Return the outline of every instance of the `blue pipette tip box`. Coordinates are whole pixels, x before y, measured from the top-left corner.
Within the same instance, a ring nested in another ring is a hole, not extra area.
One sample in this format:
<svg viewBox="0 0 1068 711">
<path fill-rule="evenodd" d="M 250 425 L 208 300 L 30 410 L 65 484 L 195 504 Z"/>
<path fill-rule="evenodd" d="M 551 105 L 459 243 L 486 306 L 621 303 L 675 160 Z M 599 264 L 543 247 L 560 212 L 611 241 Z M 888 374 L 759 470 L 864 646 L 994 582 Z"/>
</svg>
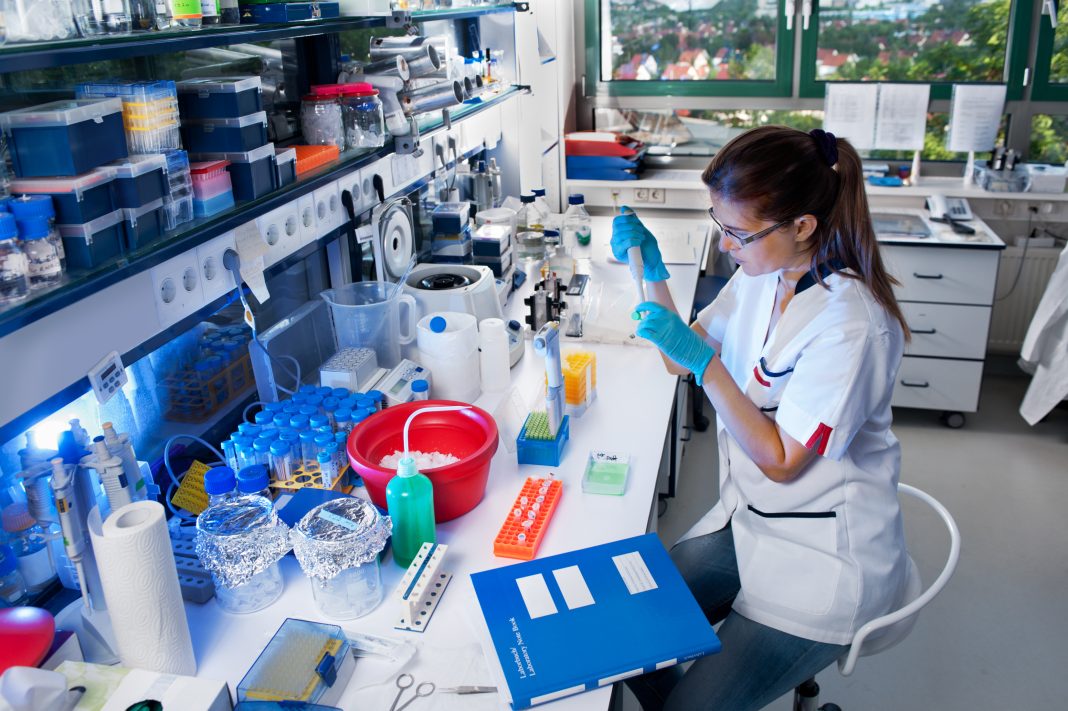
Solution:
<svg viewBox="0 0 1068 711">
<path fill-rule="evenodd" d="M 527 437 L 527 423 L 516 440 L 518 463 L 542 466 L 559 466 L 562 459 L 565 446 L 569 438 L 569 429 L 570 417 L 566 414 L 562 419 L 560 427 L 553 440 L 532 439 Z"/>
</svg>

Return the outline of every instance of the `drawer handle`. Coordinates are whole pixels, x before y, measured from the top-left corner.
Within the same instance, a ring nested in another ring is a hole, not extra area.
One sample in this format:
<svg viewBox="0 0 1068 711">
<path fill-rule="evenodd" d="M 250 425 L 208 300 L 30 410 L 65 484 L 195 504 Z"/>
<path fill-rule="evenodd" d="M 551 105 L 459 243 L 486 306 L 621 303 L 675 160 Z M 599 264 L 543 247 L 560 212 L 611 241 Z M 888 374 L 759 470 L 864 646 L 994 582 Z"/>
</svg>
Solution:
<svg viewBox="0 0 1068 711">
<path fill-rule="evenodd" d="M 900 382 L 902 386 L 906 387 L 915 388 L 926 388 L 930 387 L 930 383 L 926 381 L 920 382 L 910 382 L 903 379 Z"/>
<path fill-rule="evenodd" d="M 937 330 L 933 328 L 927 329 L 922 329 L 910 328 L 910 332 L 913 334 L 927 335 L 931 335 L 936 334 Z"/>
<path fill-rule="evenodd" d="M 920 279 L 925 279 L 938 280 L 943 279 L 943 274 L 940 273 L 931 275 L 932 274 L 924 274 L 913 272 L 913 277 Z"/>
</svg>

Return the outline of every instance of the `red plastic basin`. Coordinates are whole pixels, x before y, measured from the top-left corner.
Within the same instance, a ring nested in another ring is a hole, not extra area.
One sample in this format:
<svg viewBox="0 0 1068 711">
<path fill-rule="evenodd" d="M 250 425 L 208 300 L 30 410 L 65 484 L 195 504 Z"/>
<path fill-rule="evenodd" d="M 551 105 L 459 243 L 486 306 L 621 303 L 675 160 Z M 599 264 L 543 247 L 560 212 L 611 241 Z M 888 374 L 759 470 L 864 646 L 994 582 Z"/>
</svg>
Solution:
<svg viewBox="0 0 1068 711">
<path fill-rule="evenodd" d="M 498 431 L 494 419 L 482 409 L 472 406 L 468 410 L 426 413 L 416 418 L 410 427 L 409 436 L 411 450 L 447 453 L 459 458 L 459 462 L 422 471 L 433 483 L 435 518 L 440 523 L 459 517 L 474 508 L 482 499 L 488 478 L 491 460 L 498 447 Z M 352 466 L 363 478 L 372 501 L 379 507 L 386 508 L 385 487 L 396 472 L 378 465 L 382 458 L 403 449 L 403 430 L 406 420 L 414 411 L 423 407 L 441 405 L 466 405 L 457 401 L 429 400 L 390 407 L 366 419 L 353 430 L 347 442 L 347 455 Z"/>
</svg>

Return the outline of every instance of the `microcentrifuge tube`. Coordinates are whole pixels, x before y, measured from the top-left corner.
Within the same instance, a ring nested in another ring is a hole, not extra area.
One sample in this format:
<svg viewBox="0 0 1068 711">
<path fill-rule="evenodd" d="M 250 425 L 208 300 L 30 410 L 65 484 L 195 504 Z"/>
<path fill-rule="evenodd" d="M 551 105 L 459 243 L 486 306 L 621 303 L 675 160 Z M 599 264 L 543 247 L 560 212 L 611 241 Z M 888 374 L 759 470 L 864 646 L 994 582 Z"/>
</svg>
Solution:
<svg viewBox="0 0 1068 711">
<path fill-rule="evenodd" d="M 545 497 L 543 496 L 545 495 L 540 495 L 535 500 L 537 504 L 544 502 Z"/>
<path fill-rule="evenodd" d="M 518 507 L 513 510 L 513 516 L 517 518 L 521 516 L 522 514 L 522 510 Z"/>
<path fill-rule="evenodd" d="M 536 502 L 535 503 L 531 505 L 531 509 L 532 513 L 537 512 L 540 508 L 540 503 Z"/>
<path fill-rule="evenodd" d="M 530 510 L 527 515 L 529 520 L 530 519 L 532 520 L 535 519 L 537 514 L 535 510 Z"/>
<path fill-rule="evenodd" d="M 517 533 L 517 540 L 520 544 L 521 543 L 525 542 L 527 536 L 523 533 L 519 533 L 518 535 Z"/>
<path fill-rule="evenodd" d="M 530 529 L 533 525 L 533 521 L 531 520 L 526 520 L 521 523 L 523 528 Z"/>
<path fill-rule="evenodd" d="M 521 497 L 520 502 L 525 507 L 528 503 L 528 498 L 524 496 L 525 497 Z"/>
</svg>

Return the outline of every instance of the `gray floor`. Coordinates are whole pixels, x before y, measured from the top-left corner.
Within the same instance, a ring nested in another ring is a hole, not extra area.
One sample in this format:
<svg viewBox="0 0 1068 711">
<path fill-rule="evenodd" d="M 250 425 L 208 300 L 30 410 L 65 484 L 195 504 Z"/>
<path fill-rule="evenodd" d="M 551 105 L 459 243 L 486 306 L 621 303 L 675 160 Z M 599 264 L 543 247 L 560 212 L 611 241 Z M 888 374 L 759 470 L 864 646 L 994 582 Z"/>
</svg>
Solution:
<svg viewBox="0 0 1068 711">
<path fill-rule="evenodd" d="M 970 415 L 965 429 L 951 430 L 940 425 L 934 412 L 896 411 L 894 429 L 903 446 L 903 481 L 923 489 L 945 504 L 957 521 L 962 537 L 962 555 L 955 575 L 941 595 L 926 608 L 912 634 L 896 648 L 860 661 L 852 677 L 842 677 L 833 666 L 818 676 L 822 702 L 833 701 L 848 711 L 894 709 L 982 710 L 989 709 L 1063 709 L 1068 707 L 1068 458 L 1068 410 L 1058 410 L 1033 429 L 1027 426 L 1016 409 L 1029 381 L 1020 377 L 988 375 L 984 381 L 980 412 Z M 658 522 L 661 537 L 668 546 L 716 501 L 714 426 L 707 433 L 694 435 L 683 462 L 678 495 Z M 942 525 L 930 510 L 908 504 L 904 511 L 909 548 L 927 583 L 934 579 L 945 560 L 948 538 Z M 790 710 L 790 699 L 785 696 L 769 707 L 775 711 Z"/>
</svg>

